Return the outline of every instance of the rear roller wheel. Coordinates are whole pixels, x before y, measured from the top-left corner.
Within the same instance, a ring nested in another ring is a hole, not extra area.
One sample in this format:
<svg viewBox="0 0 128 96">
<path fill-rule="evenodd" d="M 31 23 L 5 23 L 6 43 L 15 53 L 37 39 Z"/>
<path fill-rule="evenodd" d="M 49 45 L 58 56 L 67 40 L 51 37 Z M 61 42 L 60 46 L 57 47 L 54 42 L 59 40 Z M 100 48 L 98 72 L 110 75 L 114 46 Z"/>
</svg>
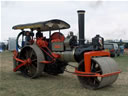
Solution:
<svg viewBox="0 0 128 96">
<path fill-rule="evenodd" d="M 29 60 L 29 64 L 28 62 L 24 67 L 23 65 L 20 69 L 21 73 L 24 73 L 22 74 L 28 77 L 33 78 L 40 76 L 44 69 L 44 64 L 39 63 L 44 60 L 44 56 L 42 52 L 38 46 L 34 45 L 29 45 L 31 46 L 27 46 L 22 49 L 20 53 L 19 58 L 23 60 Z"/>
<path fill-rule="evenodd" d="M 118 71 L 118 67 L 115 61 L 109 57 L 101 57 L 97 58 L 93 58 L 91 61 L 91 72 L 93 72 L 101 74 L 101 75 L 114 72 Z M 78 76 L 78 78 L 80 82 L 83 86 L 84 87 L 90 89 L 96 89 L 107 86 L 115 82 L 118 76 L 118 74 L 115 74 L 117 75 L 113 75 L 108 77 L 86 77 Z M 79 67 L 78 68 L 79 71 L 83 71 L 83 72 L 85 71 L 84 66 L 84 61 L 83 59 L 80 63 Z"/>
</svg>

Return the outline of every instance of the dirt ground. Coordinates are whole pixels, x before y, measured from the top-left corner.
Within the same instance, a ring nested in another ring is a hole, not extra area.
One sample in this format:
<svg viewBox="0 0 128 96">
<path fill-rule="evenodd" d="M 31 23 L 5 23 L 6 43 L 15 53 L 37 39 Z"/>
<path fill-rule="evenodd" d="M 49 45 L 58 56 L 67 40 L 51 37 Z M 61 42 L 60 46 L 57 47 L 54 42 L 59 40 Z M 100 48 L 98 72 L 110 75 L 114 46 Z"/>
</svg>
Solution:
<svg viewBox="0 0 128 96">
<path fill-rule="evenodd" d="M 13 69 L 12 58 L 12 54 L 13 53 L 5 51 L 7 52 L 0 53 L 0 96 L 128 96 L 128 56 L 122 56 L 114 58 L 119 65 L 120 69 L 123 71 L 119 76 L 118 80 L 113 84 L 110 86 L 97 90 L 89 90 L 82 87 L 77 78 L 77 77 L 71 74 L 65 72 L 64 74 L 57 76 L 47 75 L 47 74 L 42 76 L 39 78 L 35 79 L 31 79 L 23 77 L 20 72 L 16 72 L 15 74 L 12 70 Z"/>
<path fill-rule="evenodd" d="M 127 54 L 128 57 L 128 48 L 124 50 L 125 54 Z"/>
</svg>

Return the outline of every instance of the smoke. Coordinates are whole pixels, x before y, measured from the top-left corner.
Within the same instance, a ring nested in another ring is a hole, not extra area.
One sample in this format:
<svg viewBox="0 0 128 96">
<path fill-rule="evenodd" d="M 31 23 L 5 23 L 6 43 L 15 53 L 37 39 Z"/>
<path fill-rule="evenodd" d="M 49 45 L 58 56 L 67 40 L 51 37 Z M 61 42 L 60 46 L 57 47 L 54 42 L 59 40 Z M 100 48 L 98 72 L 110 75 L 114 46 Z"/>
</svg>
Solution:
<svg viewBox="0 0 128 96">
<path fill-rule="evenodd" d="M 103 1 L 102 0 L 98 0 L 96 1 L 91 1 L 89 5 L 89 7 L 94 8 L 99 8 L 103 3 Z"/>
</svg>

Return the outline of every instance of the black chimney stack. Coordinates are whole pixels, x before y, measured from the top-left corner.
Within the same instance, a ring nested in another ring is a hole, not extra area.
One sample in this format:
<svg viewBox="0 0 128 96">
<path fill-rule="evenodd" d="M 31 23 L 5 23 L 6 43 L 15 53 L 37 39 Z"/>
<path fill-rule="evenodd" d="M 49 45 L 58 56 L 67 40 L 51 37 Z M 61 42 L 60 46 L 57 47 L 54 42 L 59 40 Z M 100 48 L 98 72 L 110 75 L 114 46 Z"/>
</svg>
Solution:
<svg viewBox="0 0 128 96">
<path fill-rule="evenodd" d="M 84 23 L 84 15 L 85 11 L 83 10 L 78 10 L 77 13 L 78 11 L 78 15 L 79 29 L 79 45 L 84 45 L 84 40 L 85 42 L 84 35 L 84 26 L 85 28 Z"/>
</svg>

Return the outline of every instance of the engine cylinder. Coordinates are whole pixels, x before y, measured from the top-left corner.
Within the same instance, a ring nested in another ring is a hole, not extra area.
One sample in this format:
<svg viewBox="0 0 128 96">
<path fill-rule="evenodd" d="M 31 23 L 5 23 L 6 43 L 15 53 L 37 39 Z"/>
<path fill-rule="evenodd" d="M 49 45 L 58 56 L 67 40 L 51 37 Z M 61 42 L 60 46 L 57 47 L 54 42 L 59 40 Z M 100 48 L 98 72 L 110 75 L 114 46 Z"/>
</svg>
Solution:
<svg viewBox="0 0 128 96">
<path fill-rule="evenodd" d="M 75 57 L 74 59 L 75 49 L 71 50 L 73 51 L 69 51 L 59 52 L 54 52 L 60 55 L 62 57 L 58 59 L 61 61 L 63 61 L 70 62 L 68 61 L 72 62 L 76 62 Z"/>
</svg>

